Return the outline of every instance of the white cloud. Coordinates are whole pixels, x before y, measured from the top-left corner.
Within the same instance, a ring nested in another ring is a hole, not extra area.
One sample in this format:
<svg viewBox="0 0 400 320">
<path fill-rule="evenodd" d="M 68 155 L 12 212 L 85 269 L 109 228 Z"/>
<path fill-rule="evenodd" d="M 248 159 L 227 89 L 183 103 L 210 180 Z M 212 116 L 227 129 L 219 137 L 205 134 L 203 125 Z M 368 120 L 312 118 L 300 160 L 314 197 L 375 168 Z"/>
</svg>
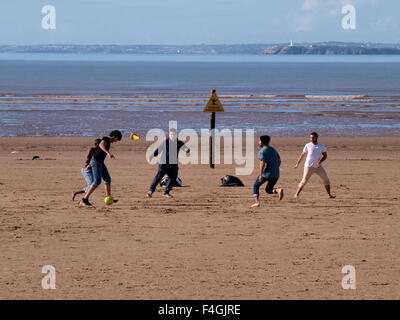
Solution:
<svg viewBox="0 0 400 320">
<path fill-rule="evenodd" d="M 374 29 L 381 30 L 391 30 L 396 29 L 398 28 L 398 24 L 396 23 L 394 18 L 392 16 L 388 16 L 388 17 L 378 19 L 373 25 Z"/>
<path fill-rule="evenodd" d="M 354 5 L 373 5 L 380 4 L 378 3 L 382 0 L 304 0 L 303 5 L 302 3 L 301 9 L 305 11 L 308 11 L 316 9 L 321 9 L 332 8 L 340 6 L 349 5 L 347 4 Z"/>
<path fill-rule="evenodd" d="M 308 31 L 312 30 L 317 20 L 325 15 L 330 16 L 341 16 L 341 8 L 345 5 L 353 5 L 357 8 L 358 6 L 371 5 L 375 5 L 379 4 L 381 0 L 303 0 L 300 13 L 297 13 L 290 16 L 291 23 L 294 25 L 294 29 L 296 32 L 303 31 Z M 393 22 L 387 21 L 379 21 L 376 25 L 392 25 L 393 29 Z"/>
<path fill-rule="evenodd" d="M 313 15 L 310 14 L 299 17 L 297 20 L 297 22 L 295 30 L 297 32 L 305 31 L 309 31 L 313 29 L 314 23 L 314 19 Z"/>
<path fill-rule="evenodd" d="M 311 31 L 313 29 L 314 25 L 314 18 L 312 13 L 311 12 L 307 12 L 307 13 L 300 14 L 296 13 L 289 13 L 285 15 L 285 20 L 288 25 L 289 25 L 291 30 L 297 32 L 307 31 Z"/>
<path fill-rule="evenodd" d="M 307 11 L 311 10 L 312 9 L 316 6 L 318 5 L 318 0 L 305 0 L 302 6 L 302 10 Z"/>
</svg>

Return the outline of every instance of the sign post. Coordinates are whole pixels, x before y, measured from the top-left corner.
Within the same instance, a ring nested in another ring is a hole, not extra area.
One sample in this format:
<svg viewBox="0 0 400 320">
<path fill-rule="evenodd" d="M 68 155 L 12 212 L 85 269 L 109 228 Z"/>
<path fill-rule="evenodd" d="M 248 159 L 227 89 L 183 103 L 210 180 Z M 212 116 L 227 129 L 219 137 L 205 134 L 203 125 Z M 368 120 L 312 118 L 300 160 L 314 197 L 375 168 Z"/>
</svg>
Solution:
<svg viewBox="0 0 400 320">
<path fill-rule="evenodd" d="M 214 146 L 215 136 L 215 112 L 211 112 L 210 121 L 210 129 L 209 148 L 209 159 L 210 167 L 213 168 L 215 167 L 214 154 L 215 150 Z"/>
<path fill-rule="evenodd" d="M 224 112 L 224 111 L 223 107 L 216 94 L 216 89 L 212 90 L 212 94 L 203 112 L 209 112 L 211 113 L 210 120 L 210 130 L 209 151 L 209 158 L 210 168 L 215 168 L 215 163 L 214 159 L 215 155 L 214 156 L 215 150 L 215 113 L 218 112 Z"/>
</svg>

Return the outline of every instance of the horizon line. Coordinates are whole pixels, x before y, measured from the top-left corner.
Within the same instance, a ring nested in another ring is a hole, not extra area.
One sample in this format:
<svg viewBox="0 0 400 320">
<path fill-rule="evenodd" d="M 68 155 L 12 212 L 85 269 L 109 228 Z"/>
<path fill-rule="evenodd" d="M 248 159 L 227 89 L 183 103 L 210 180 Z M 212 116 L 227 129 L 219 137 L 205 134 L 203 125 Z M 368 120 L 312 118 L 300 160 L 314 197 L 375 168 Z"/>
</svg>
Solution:
<svg viewBox="0 0 400 320">
<path fill-rule="evenodd" d="M 52 43 L 30 44 L 0 44 L 0 46 L 64 46 L 127 46 L 178 46 L 182 47 L 191 46 L 234 46 L 257 45 L 282 45 L 287 43 L 290 44 L 290 40 L 286 42 L 282 42 L 248 43 L 211 43 L 189 44 L 152 44 L 136 43 L 126 44 L 104 43 L 90 44 L 68 43 Z M 332 43 L 355 44 L 362 44 L 385 45 L 400 45 L 400 42 L 395 43 L 383 42 L 375 42 L 367 41 L 363 42 L 351 41 L 339 41 L 334 40 L 330 41 L 313 41 L 293 42 L 293 44 L 313 44 Z"/>
</svg>

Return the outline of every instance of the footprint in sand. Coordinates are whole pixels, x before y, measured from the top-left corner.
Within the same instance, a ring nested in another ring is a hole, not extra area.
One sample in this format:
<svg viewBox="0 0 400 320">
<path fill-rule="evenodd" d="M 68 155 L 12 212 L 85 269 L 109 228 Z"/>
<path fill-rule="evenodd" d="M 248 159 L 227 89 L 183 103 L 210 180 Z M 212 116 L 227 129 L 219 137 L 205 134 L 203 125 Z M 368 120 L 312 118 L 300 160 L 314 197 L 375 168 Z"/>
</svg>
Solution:
<svg viewBox="0 0 400 320">
<path fill-rule="evenodd" d="M 176 210 L 169 208 L 165 209 L 164 208 L 162 212 L 165 214 L 172 214 L 176 213 Z"/>
</svg>

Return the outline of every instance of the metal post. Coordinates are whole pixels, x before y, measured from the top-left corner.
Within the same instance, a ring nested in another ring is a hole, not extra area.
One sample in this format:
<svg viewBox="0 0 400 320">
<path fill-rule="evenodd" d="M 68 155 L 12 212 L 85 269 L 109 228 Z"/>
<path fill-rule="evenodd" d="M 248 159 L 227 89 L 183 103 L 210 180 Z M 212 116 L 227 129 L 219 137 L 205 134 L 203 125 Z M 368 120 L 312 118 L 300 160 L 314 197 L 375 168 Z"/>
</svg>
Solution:
<svg viewBox="0 0 400 320">
<path fill-rule="evenodd" d="M 210 123 L 210 129 L 211 131 L 209 143 L 209 158 L 210 168 L 214 168 L 215 166 L 214 162 L 215 156 L 214 154 L 215 150 L 214 146 L 215 142 L 215 119 L 215 112 L 211 112 Z"/>
</svg>

